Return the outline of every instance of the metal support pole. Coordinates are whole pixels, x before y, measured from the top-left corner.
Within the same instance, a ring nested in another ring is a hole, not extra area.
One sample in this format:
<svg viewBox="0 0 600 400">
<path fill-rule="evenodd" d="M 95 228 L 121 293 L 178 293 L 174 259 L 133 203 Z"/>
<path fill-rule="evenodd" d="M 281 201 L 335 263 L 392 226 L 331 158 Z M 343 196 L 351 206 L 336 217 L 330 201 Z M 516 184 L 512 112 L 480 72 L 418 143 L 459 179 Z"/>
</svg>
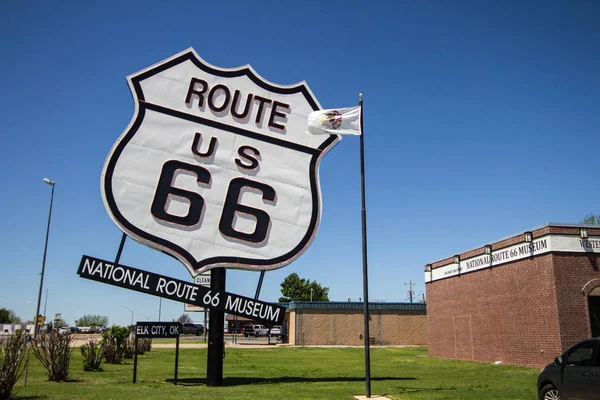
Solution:
<svg viewBox="0 0 600 400">
<path fill-rule="evenodd" d="M 179 353 L 179 341 L 180 339 L 178 335 L 176 338 L 176 349 L 175 362 L 174 381 L 174 385 L 177 385 L 178 373 Z"/>
<path fill-rule="evenodd" d="M 134 358 L 133 377 L 133 383 L 136 383 L 137 377 L 137 373 L 138 353 L 138 338 L 136 333 L 135 338 L 135 343 Z"/>
<path fill-rule="evenodd" d="M 210 313 L 209 320 L 210 329 L 209 334 L 207 361 L 207 386 L 222 386 L 223 378 L 224 339 L 224 312 L 213 309 Z M 216 292 L 221 292 L 225 290 L 226 286 L 226 273 L 225 268 L 217 268 L 211 270 L 211 289 Z"/>
<path fill-rule="evenodd" d="M 116 265 L 119 263 L 120 259 L 124 246 L 127 236 L 124 232 L 115 258 L 114 264 Z"/>
<path fill-rule="evenodd" d="M 258 300 L 262 286 L 265 274 L 265 270 L 261 271 L 257 288 L 255 295 L 255 299 Z"/>
<path fill-rule="evenodd" d="M 207 326 L 208 328 L 207 321 L 207 308 L 204 308 L 204 335 L 203 333 L 204 338 L 204 342 L 207 342 Z"/>
</svg>

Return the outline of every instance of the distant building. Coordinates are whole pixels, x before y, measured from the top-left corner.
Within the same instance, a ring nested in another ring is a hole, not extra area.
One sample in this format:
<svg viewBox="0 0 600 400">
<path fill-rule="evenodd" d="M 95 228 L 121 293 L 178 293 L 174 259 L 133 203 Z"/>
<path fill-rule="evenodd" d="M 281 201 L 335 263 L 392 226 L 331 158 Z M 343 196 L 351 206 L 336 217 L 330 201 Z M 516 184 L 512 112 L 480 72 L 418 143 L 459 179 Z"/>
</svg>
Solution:
<svg viewBox="0 0 600 400">
<path fill-rule="evenodd" d="M 257 323 L 253 320 L 248 318 L 230 314 L 226 314 L 226 332 L 231 334 L 236 333 L 240 334 L 243 333 L 244 327 L 249 325 Z"/>
<path fill-rule="evenodd" d="M 523 232 L 493 243 L 429 264 L 425 268 L 429 338 L 429 355 L 439 357 L 535 366 L 543 366 L 581 339 L 600 335 L 600 227 L 594 226 L 550 223 L 529 232 Z"/>
<path fill-rule="evenodd" d="M 11 335 L 17 331 L 18 330 L 24 330 L 33 334 L 34 328 L 34 324 L 27 324 L 23 323 L 21 324 L 0 324 L 0 335 Z"/>
<path fill-rule="evenodd" d="M 286 304 L 287 309 L 283 329 L 286 342 L 292 345 L 353 345 L 360 346 L 364 344 L 364 326 L 363 311 L 364 303 L 360 302 L 292 302 Z M 369 303 L 370 324 L 369 329 L 371 343 L 377 345 L 427 345 L 427 325 L 426 306 L 422 303 Z"/>
</svg>

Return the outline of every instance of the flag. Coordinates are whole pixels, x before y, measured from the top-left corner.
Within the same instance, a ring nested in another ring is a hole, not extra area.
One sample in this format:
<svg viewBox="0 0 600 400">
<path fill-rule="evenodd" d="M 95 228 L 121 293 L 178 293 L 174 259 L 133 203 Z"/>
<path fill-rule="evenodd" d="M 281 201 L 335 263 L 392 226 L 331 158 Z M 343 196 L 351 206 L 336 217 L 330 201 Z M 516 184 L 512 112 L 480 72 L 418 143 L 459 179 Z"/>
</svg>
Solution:
<svg viewBox="0 0 600 400">
<path fill-rule="evenodd" d="M 360 124 L 361 114 L 360 105 L 354 107 L 324 110 L 318 110 L 310 113 L 308 117 L 308 133 L 315 134 L 330 134 L 353 135 L 361 135 L 361 128 Z"/>
</svg>

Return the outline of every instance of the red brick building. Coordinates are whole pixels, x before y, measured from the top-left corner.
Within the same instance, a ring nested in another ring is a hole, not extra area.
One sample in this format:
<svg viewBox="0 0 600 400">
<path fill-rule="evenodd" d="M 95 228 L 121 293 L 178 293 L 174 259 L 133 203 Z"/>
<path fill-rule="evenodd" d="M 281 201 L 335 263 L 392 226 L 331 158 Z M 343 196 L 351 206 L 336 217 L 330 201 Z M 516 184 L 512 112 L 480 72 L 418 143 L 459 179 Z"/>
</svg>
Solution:
<svg viewBox="0 0 600 400">
<path fill-rule="evenodd" d="M 600 227 L 549 223 L 541 227 L 429 264 L 425 268 L 427 303 L 429 355 L 438 357 L 534 366 L 543 366 L 569 347 L 582 339 L 600 335 Z"/>
</svg>

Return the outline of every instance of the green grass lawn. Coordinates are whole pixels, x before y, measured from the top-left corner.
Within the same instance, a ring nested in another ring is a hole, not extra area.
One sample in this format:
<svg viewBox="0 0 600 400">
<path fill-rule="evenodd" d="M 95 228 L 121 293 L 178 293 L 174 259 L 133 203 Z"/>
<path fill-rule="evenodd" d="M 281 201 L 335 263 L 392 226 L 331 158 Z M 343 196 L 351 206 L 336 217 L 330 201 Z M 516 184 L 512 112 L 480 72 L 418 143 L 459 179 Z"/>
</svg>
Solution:
<svg viewBox="0 0 600 400">
<path fill-rule="evenodd" d="M 22 400 L 45 399 L 119 399 L 140 399 L 149 400 L 193 397 L 199 399 L 352 399 L 354 395 L 365 395 L 364 368 L 364 350 L 359 348 L 305 348 L 284 347 L 264 349 L 227 349 L 224 364 L 224 384 L 221 388 L 205 386 L 206 366 L 206 349 L 180 349 L 179 386 L 172 385 L 175 349 L 155 349 L 138 358 L 138 383 L 132 384 L 133 361 L 128 359 L 125 365 L 103 365 L 104 371 L 99 373 L 83 372 L 81 354 L 74 351 L 70 367 L 72 381 L 61 383 L 47 383 L 45 371 L 34 357 L 31 362 L 27 387 L 23 387 L 23 376 L 13 391 L 14 398 Z M 429 358 L 426 348 L 371 348 L 371 374 L 372 394 L 382 394 L 393 399 L 474 399 L 525 399 L 532 400 L 536 398 L 536 380 L 539 369 Z"/>
</svg>

